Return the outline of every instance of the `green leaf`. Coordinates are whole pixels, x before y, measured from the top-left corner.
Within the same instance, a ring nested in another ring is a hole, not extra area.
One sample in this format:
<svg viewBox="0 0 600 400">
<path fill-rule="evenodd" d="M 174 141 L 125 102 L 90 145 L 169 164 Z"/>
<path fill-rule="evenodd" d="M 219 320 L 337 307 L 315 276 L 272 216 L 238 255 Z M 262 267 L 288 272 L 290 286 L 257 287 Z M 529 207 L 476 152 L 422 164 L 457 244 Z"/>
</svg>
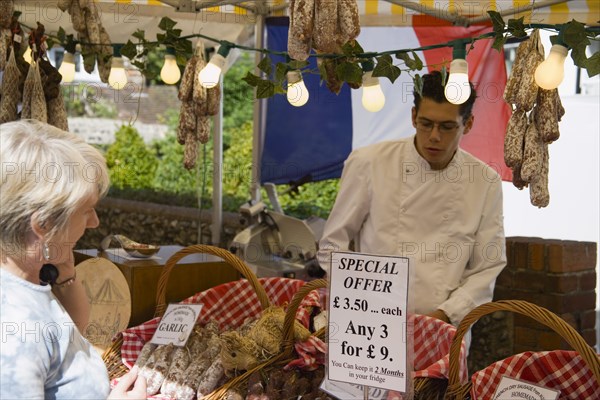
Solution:
<svg viewBox="0 0 600 400">
<path fill-rule="evenodd" d="M 377 64 L 374 69 L 372 76 L 377 77 L 386 77 L 393 83 L 400 76 L 401 72 L 400 68 L 393 65 L 393 61 L 391 55 L 384 55 L 377 58 Z"/>
<path fill-rule="evenodd" d="M 586 68 L 588 75 L 590 78 L 599 74 L 600 74 L 600 52 L 596 52 L 589 58 L 588 59 L 586 63 Z"/>
<path fill-rule="evenodd" d="M 575 65 L 582 68 L 587 68 L 588 64 L 588 59 L 586 53 L 586 47 L 584 46 L 579 46 L 579 47 L 571 49 L 571 57 L 573 60 Z"/>
<path fill-rule="evenodd" d="M 448 74 L 446 65 L 444 65 L 440 71 L 441 73 L 442 82 L 442 86 L 444 86 L 445 87 Z"/>
<path fill-rule="evenodd" d="M 296 70 L 300 70 L 305 67 L 309 65 L 309 61 L 292 60 L 286 64 L 291 68 L 289 69 Z"/>
<path fill-rule="evenodd" d="M 287 93 L 285 89 L 280 85 L 274 85 L 274 88 L 275 94 L 285 94 Z"/>
<path fill-rule="evenodd" d="M 143 42 L 145 41 L 145 31 L 143 30 L 137 29 L 132 35 L 133 37 L 138 39 L 139 40 Z"/>
<path fill-rule="evenodd" d="M 180 29 L 173 29 L 169 31 L 169 35 L 179 38 L 181 36 L 182 30 Z"/>
<path fill-rule="evenodd" d="M 281 62 L 276 64 L 275 81 L 280 82 L 284 80 L 286 76 L 286 74 L 288 70 L 288 65 L 285 63 Z"/>
<path fill-rule="evenodd" d="M 351 83 L 362 84 L 362 76 L 363 72 L 361 67 L 356 63 L 345 61 L 337 65 L 335 70 L 338 78 L 346 82 Z"/>
<path fill-rule="evenodd" d="M 581 46 L 588 46 L 590 43 L 585 30 L 585 26 L 577 21 L 573 20 L 567 23 L 562 32 L 563 38 L 564 43 L 571 48 L 575 48 Z"/>
<path fill-rule="evenodd" d="M 417 70 L 422 70 L 423 68 L 423 63 L 421 59 L 419 57 L 417 53 L 413 51 L 412 53 L 415 64 Z"/>
<path fill-rule="evenodd" d="M 162 43 L 163 42 L 166 40 L 167 36 L 166 34 L 162 34 L 158 33 L 157 36 L 157 41 Z"/>
<path fill-rule="evenodd" d="M 558 44 L 560 43 L 559 38 L 559 36 L 557 35 L 552 35 L 551 37 L 550 35 L 550 40 L 552 45 Z"/>
<path fill-rule="evenodd" d="M 74 35 L 70 34 L 65 37 L 65 41 L 63 43 L 65 50 L 73 54 L 76 52 L 76 47 L 77 43 L 74 39 Z"/>
<path fill-rule="evenodd" d="M 499 13 L 495 11 L 487 11 L 488 15 L 489 15 L 493 25 L 493 30 L 498 34 L 503 34 L 505 23 L 500 13 Z"/>
<path fill-rule="evenodd" d="M 46 40 L 46 44 L 48 49 L 51 49 L 55 44 L 59 43 L 61 43 L 56 41 L 51 37 L 47 37 Z"/>
<path fill-rule="evenodd" d="M 250 72 L 247 72 L 246 76 L 241 79 L 246 82 L 249 85 L 253 87 L 256 87 L 262 80 L 261 78 L 255 75 Z"/>
<path fill-rule="evenodd" d="M 412 53 L 415 58 L 414 60 L 410 58 L 410 56 L 405 52 L 398 52 L 400 53 L 396 53 L 396 57 L 404 62 L 407 68 L 411 70 L 420 70 L 424 67 L 422 62 L 414 52 Z"/>
<path fill-rule="evenodd" d="M 267 55 L 261 60 L 257 66 L 257 67 L 262 71 L 268 76 L 271 74 L 272 70 L 272 63 L 271 58 Z"/>
<path fill-rule="evenodd" d="M 120 49 L 121 56 L 122 55 L 130 59 L 130 60 L 134 59 L 137 55 L 137 48 L 136 44 L 132 43 L 131 40 L 127 40 L 129 41 Z"/>
<path fill-rule="evenodd" d="M 66 41 L 66 34 L 65 30 L 61 27 L 59 27 L 59 29 L 57 33 L 57 37 L 60 42 L 63 43 Z"/>
<path fill-rule="evenodd" d="M 159 25 L 159 27 L 160 29 L 165 31 L 173 29 L 173 27 L 178 23 L 167 17 L 163 17 L 160 22 Z"/>
<path fill-rule="evenodd" d="M 364 53 L 364 50 L 356 40 L 351 40 L 347 42 L 342 46 L 342 53 L 348 56 L 353 56 L 357 54 L 360 54 Z"/>
<path fill-rule="evenodd" d="M 275 93 L 275 87 L 274 83 L 268 80 L 262 80 L 257 84 L 256 97 L 257 99 L 266 98 L 272 97 Z"/>
<path fill-rule="evenodd" d="M 525 30 L 524 22 L 524 17 L 520 17 L 519 19 L 509 19 L 508 23 L 508 27 L 509 31 L 513 36 L 521 38 L 527 36 L 527 32 Z"/>
<path fill-rule="evenodd" d="M 507 38 L 502 35 L 497 35 L 496 37 L 495 35 L 494 41 L 492 45 L 492 48 L 498 50 L 496 51 L 501 51 L 503 48 L 506 42 Z"/>
<path fill-rule="evenodd" d="M 96 54 L 94 53 L 89 53 L 87 54 L 82 54 L 84 65 L 86 70 L 90 70 L 94 69 L 96 62 Z"/>
<path fill-rule="evenodd" d="M 176 53 L 176 61 L 178 65 L 185 66 L 187 63 L 189 58 L 185 55 L 180 53 Z"/>
<path fill-rule="evenodd" d="M 328 79 L 328 75 L 327 70 L 324 62 L 318 64 L 318 67 L 321 79 L 321 82 L 329 80 Z"/>
<path fill-rule="evenodd" d="M 418 74 L 416 74 L 413 79 L 415 91 L 422 97 L 423 86 L 423 82 L 421 76 Z"/>
</svg>

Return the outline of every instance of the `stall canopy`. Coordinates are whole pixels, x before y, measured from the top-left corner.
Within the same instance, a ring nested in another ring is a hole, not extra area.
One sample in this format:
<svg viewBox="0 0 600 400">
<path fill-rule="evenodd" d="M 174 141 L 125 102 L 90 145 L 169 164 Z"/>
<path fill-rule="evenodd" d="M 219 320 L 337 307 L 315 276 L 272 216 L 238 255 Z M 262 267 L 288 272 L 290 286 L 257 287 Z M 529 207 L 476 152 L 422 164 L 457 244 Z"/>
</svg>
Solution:
<svg viewBox="0 0 600 400">
<path fill-rule="evenodd" d="M 374 142 L 402 137 L 411 133 L 410 112 L 412 101 L 412 79 L 406 72 L 392 85 L 386 78 L 381 79 L 386 98 L 386 106 L 378 113 L 366 113 L 360 105 L 360 90 L 350 90 L 346 85 L 339 95 L 331 94 L 319 84 L 317 75 L 305 77 L 312 98 L 304 108 L 296 109 L 289 105 L 284 96 L 275 96 L 267 101 L 265 119 L 259 121 L 260 148 L 254 150 L 260 155 L 260 182 L 286 183 L 303 179 L 320 180 L 339 176 L 344 160 L 352 149 Z M 416 47 L 476 35 L 486 30 L 487 10 L 499 11 L 506 19 L 524 17 L 526 23 L 563 23 L 575 19 L 589 25 L 597 25 L 600 18 L 600 0 L 358 0 L 362 31 L 358 41 L 367 52 Z M 148 39 L 155 37 L 160 19 L 165 16 L 175 20 L 183 35 L 198 33 L 239 44 L 254 45 L 256 16 L 270 16 L 267 26 L 266 47 L 285 51 L 287 39 L 287 2 L 282 0 L 242 2 L 238 0 L 95 0 L 100 8 L 102 21 L 114 43 L 125 43 L 137 29 L 144 30 Z M 469 54 L 470 76 L 477 86 L 480 97 L 475 112 L 477 116 L 474 128 L 461 145 L 499 170 L 504 179 L 510 179 L 510 172 L 504 165 L 501 152 L 505 127 L 509 112 L 501 97 L 506 78 L 502 54 L 490 49 L 490 41 L 480 41 Z M 74 33 L 69 15 L 56 8 L 57 1 L 17 0 L 15 4 L 23 24 L 33 28 L 38 21 L 44 24 L 48 33 L 56 33 L 61 26 L 69 33 Z M 426 64 L 431 65 L 452 60 L 450 48 L 417 53 Z"/>
<path fill-rule="evenodd" d="M 136 29 L 144 29 L 151 38 L 158 31 L 158 23 L 164 15 L 177 21 L 184 34 L 201 33 L 220 39 L 234 41 L 244 26 L 254 26 L 258 15 L 273 16 L 285 16 L 288 2 L 281 0 L 244 2 L 236 0 L 95 0 L 100 7 L 102 22 L 115 42 L 125 43 Z M 432 15 L 458 25 L 475 24 L 487 20 L 486 11 L 494 10 L 504 14 L 509 18 L 525 17 L 525 22 L 548 23 L 552 24 L 566 22 L 574 19 L 589 25 L 597 25 L 600 18 L 600 2 L 595 0 L 358 0 L 361 26 L 412 26 L 431 22 Z M 45 24 L 49 33 L 56 32 L 61 25 L 69 34 L 74 32 L 67 13 L 61 12 L 56 6 L 58 0 L 15 0 L 16 9 L 22 12 L 21 21 L 32 27 L 38 21 Z"/>
</svg>

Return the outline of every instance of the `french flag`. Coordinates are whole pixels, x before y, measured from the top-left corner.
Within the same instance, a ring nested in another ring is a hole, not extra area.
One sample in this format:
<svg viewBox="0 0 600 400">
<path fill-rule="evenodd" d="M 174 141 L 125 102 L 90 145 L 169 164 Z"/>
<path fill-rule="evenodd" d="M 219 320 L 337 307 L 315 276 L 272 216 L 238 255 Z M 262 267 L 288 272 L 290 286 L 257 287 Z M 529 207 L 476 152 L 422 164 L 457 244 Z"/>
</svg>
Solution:
<svg viewBox="0 0 600 400">
<path fill-rule="evenodd" d="M 308 103 L 300 108 L 289 104 L 285 96 L 277 95 L 268 99 L 261 157 L 261 183 L 285 184 L 296 181 L 317 181 L 340 177 L 344 162 L 352 150 L 369 144 L 411 136 L 415 131 L 411 121 L 411 111 L 413 104 L 413 79 L 409 72 L 403 71 L 393 84 L 386 78 L 380 78 L 380 84 L 385 95 L 385 106 L 380 112 L 370 113 L 361 104 L 362 89 L 352 90 L 345 83 L 339 95 L 331 93 L 320 79 L 315 57 L 309 57 L 310 68 L 314 73 L 304 73 L 303 78 L 310 95 Z M 467 48 L 470 80 L 474 83 L 478 97 L 474 109 L 475 121 L 472 129 L 462 140 L 461 147 L 490 165 L 506 180 L 511 180 L 511 170 L 504 164 L 503 149 L 506 126 L 512 112 L 502 97 L 506 82 L 504 54 L 492 49 L 492 39 L 473 42 L 473 48 Z M 414 24 L 410 27 L 362 27 L 358 41 L 366 53 L 415 48 L 448 42 L 455 39 L 475 37 L 492 30 L 487 26 L 459 27 L 438 25 L 436 26 Z M 288 18 L 269 18 L 267 22 L 266 48 L 276 51 L 287 52 Z M 452 47 L 415 52 L 430 70 L 438 69 L 452 61 Z M 274 62 L 285 62 L 284 57 L 272 56 Z M 413 73 L 426 74 L 424 69 Z M 398 59 L 396 65 L 403 66 Z"/>
</svg>

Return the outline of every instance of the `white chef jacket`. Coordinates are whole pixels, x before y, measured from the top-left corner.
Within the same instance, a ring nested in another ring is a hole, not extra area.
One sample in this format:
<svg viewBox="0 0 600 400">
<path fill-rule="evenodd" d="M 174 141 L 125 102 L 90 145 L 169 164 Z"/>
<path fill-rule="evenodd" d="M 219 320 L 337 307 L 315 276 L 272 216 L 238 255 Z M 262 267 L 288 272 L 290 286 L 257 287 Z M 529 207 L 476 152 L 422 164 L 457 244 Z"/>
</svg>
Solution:
<svg viewBox="0 0 600 400">
<path fill-rule="evenodd" d="M 426 314 L 438 309 L 443 310 L 455 326 L 475 306 L 491 301 L 496 278 L 506 264 L 501 177 L 491 168 L 460 148 L 444 170 L 432 170 L 427 161 L 417 153 L 413 136 L 397 141 L 388 141 L 357 149 L 351 153 L 345 164 L 336 201 L 326 224 L 319 246 L 318 260 L 325 271 L 330 269 L 330 251 L 347 251 L 353 239 L 358 252 L 383 255 L 396 255 L 408 257 L 412 272 L 409 293 L 416 313 Z"/>
</svg>

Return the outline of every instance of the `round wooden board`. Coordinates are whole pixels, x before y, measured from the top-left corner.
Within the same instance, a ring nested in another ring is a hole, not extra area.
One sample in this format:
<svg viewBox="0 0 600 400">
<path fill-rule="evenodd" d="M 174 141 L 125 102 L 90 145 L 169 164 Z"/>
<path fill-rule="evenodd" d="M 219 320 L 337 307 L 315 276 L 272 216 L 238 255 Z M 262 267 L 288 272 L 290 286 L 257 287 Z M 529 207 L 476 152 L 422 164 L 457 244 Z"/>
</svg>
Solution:
<svg viewBox="0 0 600 400">
<path fill-rule="evenodd" d="M 95 348 L 98 352 L 103 353 L 111 344 L 113 336 L 127 328 L 131 315 L 131 297 L 128 285 L 122 273 L 116 265 L 106 258 L 90 258 L 76 265 L 77 277 L 82 283 L 91 306 L 90 320 L 88 326 L 82 334 Z"/>
</svg>

